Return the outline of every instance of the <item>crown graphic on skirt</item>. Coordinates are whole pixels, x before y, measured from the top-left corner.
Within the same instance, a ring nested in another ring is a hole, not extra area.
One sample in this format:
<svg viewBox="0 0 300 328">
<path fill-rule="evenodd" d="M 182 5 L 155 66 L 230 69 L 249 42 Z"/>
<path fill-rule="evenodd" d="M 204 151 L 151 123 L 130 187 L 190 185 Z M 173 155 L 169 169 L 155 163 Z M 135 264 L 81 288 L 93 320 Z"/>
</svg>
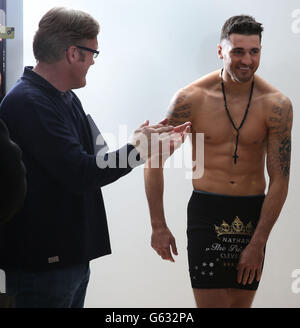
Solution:
<svg viewBox="0 0 300 328">
<path fill-rule="evenodd" d="M 242 235 L 250 235 L 250 237 L 253 233 L 253 226 L 251 222 L 249 222 L 246 226 L 238 216 L 237 215 L 231 225 L 230 225 L 225 221 L 222 222 L 221 226 L 219 226 L 215 225 L 215 230 L 217 234 L 218 238 L 221 235 L 237 235 L 235 234 Z"/>
</svg>

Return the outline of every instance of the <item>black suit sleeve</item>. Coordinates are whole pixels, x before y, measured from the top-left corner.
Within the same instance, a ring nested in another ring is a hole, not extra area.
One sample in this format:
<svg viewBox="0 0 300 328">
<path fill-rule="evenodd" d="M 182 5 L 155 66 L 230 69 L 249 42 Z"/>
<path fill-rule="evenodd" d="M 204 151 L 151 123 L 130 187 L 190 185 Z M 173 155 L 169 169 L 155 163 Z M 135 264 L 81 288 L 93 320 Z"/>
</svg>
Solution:
<svg viewBox="0 0 300 328">
<path fill-rule="evenodd" d="M 98 188 L 113 182 L 125 175 L 129 173 L 132 169 L 128 164 L 128 155 L 136 150 L 133 146 L 128 145 L 112 153 L 103 156 L 109 159 L 115 158 L 115 166 L 109 166 L 101 168 L 97 165 L 96 156 L 92 154 L 88 154 L 75 136 L 70 131 L 68 121 L 62 110 L 58 110 L 48 100 L 43 97 L 37 97 L 17 104 L 15 100 L 12 104 L 7 100 L 5 107 L 1 114 L 8 127 L 12 127 L 14 140 L 18 143 L 24 152 L 28 156 L 40 166 L 57 183 L 74 193 L 82 193 L 95 190 Z"/>
</svg>

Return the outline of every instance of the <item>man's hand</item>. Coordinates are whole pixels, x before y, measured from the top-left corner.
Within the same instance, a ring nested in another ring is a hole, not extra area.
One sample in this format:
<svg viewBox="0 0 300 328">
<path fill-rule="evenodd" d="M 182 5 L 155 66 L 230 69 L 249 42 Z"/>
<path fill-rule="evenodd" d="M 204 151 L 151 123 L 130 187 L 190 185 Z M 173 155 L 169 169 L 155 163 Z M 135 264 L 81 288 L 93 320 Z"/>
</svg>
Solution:
<svg viewBox="0 0 300 328">
<path fill-rule="evenodd" d="M 162 165 L 174 152 L 174 151 L 178 149 L 184 143 L 187 136 L 190 131 L 190 122 L 187 122 L 183 124 L 174 128 L 172 132 L 168 133 L 164 133 L 160 135 L 159 142 L 159 152 L 156 154 L 152 152 L 151 159 L 159 157 L 162 161 Z"/>
<path fill-rule="evenodd" d="M 254 281 L 255 275 L 257 281 L 260 281 L 262 273 L 262 268 L 264 256 L 264 249 L 260 247 L 249 244 L 243 251 L 240 256 L 239 263 L 237 267 L 238 272 L 237 279 L 238 283 L 242 283 L 243 285 L 250 284 Z"/>
<path fill-rule="evenodd" d="M 164 119 L 164 120 L 155 125 L 150 126 L 148 120 L 137 129 L 134 133 L 131 139 L 130 143 L 136 147 L 139 152 L 141 157 L 145 161 L 151 158 L 157 157 L 161 157 L 164 159 L 170 156 L 185 140 L 186 136 L 190 131 L 190 127 L 191 123 L 187 122 L 179 126 L 175 127 L 167 125 L 168 119 Z"/>
<path fill-rule="evenodd" d="M 178 255 L 175 239 L 170 231 L 166 226 L 165 228 L 161 228 L 153 229 L 151 241 L 151 245 L 152 247 L 162 259 L 172 261 L 170 262 L 175 262 L 174 258 L 172 256 L 171 249 L 174 255 Z"/>
</svg>

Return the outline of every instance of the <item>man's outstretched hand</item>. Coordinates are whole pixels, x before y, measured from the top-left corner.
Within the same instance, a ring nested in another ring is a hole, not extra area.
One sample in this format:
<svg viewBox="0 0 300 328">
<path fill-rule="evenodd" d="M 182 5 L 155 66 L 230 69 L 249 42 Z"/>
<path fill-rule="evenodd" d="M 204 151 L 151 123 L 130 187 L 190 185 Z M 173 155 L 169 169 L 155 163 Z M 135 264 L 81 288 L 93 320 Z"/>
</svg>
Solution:
<svg viewBox="0 0 300 328">
<path fill-rule="evenodd" d="M 145 161 L 151 158 L 156 157 L 160 157 L 164 160 L 172 154 L 175 150 L 181 146 L 190 130 L 191 122 L 187 122 L 181 125 L 175 127 L 167 125 L 169 119 L 165 119 L 158 123 L 154 125 L 150 125 L 148 120 L 139 127 L 134 133 L 131 139 L 130 143 L 136 147 L 140 154 L 141 158 Z"/>
</svg>

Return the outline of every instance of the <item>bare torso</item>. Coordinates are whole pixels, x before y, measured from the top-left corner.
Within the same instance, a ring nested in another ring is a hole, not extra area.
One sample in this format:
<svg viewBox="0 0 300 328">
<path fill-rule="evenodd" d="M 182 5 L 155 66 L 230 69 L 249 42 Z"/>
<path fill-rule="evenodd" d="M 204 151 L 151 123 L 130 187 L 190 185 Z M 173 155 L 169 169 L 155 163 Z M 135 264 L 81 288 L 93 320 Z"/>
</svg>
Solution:
<svg viewBox="0 0 300 328">
<path fill-rule="evenodd" d="M 220 80 L 220 71 L 209 74 L 181 91 L 181 95 L 176 99 L 176 106 L 169 112 L 170 123 L 175 125 L 190 120 L 192 124 L 192 133 L 204 133 L 205 146 L 204 151 L 204 173 L 201 178 L 193 179 L 193 189 L 231 195 L 256 195 L 264 193 L 266 185 L 264 172 L 267 147 L 268 126 L 275 98 L 280 97 L 279 92 L 259 77 L 255 76 L 255 86 L 251 103 L 246 121 L 240 130 L 240 134 L 237 153 L 239 157 L 235 165 L 233 157 L 236 145 L 236 132 L 231 123 L 225 110 L 224 101 Z M 247 96 L 237 94 L 233 95 L 227 94 L 227 102 L 229 110 L 236 127 L 241 125 L 249 99 L 250 89 Z M 196 144 L 193 138 L 193 158 L 196 159 Z"/>
</svg>

